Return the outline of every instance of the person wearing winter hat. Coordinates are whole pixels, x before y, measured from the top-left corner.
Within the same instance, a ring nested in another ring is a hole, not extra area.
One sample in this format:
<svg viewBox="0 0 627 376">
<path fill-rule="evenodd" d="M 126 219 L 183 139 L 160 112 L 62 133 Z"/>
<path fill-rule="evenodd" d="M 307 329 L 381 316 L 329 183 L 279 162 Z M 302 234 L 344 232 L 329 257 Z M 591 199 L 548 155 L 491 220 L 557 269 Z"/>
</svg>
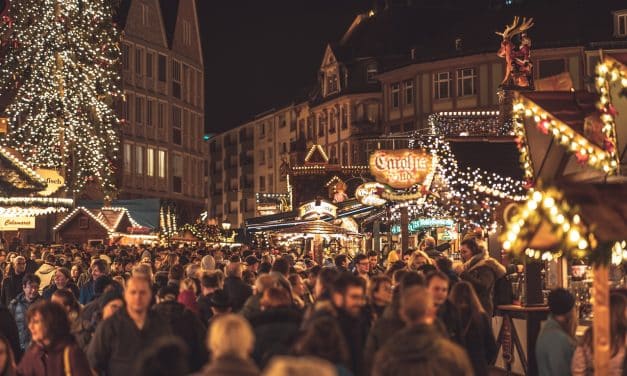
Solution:
<svg viewBox="0 0 627 376">
<path fill-rule="evenodd" d="M 571 375 L 571 362 L 576 346 L 576 341 L 574 337 L 577 321 L 574 308 L 575 306 L 575 298 L 570 292 L 562 288 L 558 288 L 551 291 L 548 297 L 548 302 L 550 314 L 539 334 L 536 344 L 535 350 L 539 376 L 562 375 Z"/>
</svg>

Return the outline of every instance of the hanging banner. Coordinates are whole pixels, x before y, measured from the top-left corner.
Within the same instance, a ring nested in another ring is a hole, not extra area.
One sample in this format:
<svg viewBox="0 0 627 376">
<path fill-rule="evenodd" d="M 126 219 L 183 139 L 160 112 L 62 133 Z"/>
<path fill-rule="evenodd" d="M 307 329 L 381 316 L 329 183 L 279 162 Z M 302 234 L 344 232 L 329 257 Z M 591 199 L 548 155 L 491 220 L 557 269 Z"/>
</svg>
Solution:
<svg viewBox="0 0 627 376">
<path fill-rule="evenodd" d="M 369 160 L 370 172 L 375 177 L 376 181 L 397 189 L 406 189 L 411 187 L 416 184 L 424 182 L 432 168 L 432 161 L 434 157 L 430 154 L 423 150 L 400 149 L 398 150 L 377 150 L 372 153 Z"/>
<path fill-rule="evenodd" d="M 41 196 L 48 196 L 54 193 L 58 190 L 65 185 L 65 181 L 64 177 L 59 174 L 59 172 L 53 169 L 36 169 L 35 172 L 44 178 L 47 185 L 45 189 L 36 193 Z"/>
<path fill-rule="evenodd" d="M 0 217 L 0 231 L 15 231 L 21 229 L 35 229 L 35 217 Z"/>
<path fill-rule="evenodd" d="M 321 201 L 313 201 L 300 206 L 299 211 L 299 216 L 304 219 L 323 216 L 323 215 L 327 215 L 335 218 L 337 211 L 337 207 L 325 201 L 319 200 Z"/>
<path fill-rule="evenodd" d="M 387 201 L 379 196 L 378 192 L 384 191 L 385 187 L 383 184 L 375 182 L 367 182 L 357 187 L 355 191 L 355 196 L 362 204 L 370 206 L 379 206 L 384 205 Z"/>
</svg>

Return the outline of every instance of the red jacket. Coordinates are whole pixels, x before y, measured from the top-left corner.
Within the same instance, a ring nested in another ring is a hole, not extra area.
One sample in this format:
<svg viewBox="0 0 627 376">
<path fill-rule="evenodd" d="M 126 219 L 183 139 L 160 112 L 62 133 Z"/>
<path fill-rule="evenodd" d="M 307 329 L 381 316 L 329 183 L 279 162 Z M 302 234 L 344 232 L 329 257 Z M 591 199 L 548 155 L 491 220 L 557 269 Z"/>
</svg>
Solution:
<svg viewBox="0 0 627 376">
<path fill-rule="evenodd" d="M 26 351 L 17 368 L 17 376 L 66 376 L 64 360 L 64 351 L 66 347 L 69 348 L 69 359 L 71 374 L 73 376 L 91 376 L 92 374 L 90 367 L 85 354 L 71 338 L 61 340 L 47 348 L 35 343 L 32 344 Z"/>
</svg>

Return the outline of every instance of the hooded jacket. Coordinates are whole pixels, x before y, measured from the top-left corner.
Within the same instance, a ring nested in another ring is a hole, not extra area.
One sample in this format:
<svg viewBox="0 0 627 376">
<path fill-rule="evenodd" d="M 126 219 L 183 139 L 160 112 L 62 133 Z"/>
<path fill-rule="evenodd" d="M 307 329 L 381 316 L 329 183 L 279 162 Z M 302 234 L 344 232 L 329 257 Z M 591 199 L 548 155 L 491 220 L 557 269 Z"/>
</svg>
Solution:
<svg viewBox="0 0 627 376">
<path fill-rule="evenodd" d="M 404 329 L 396 334 L 393 341 L 388 341 L 375 356 L 372 376 L 413 375 L 420 375 L 418 374 L 445 376 L 473 376 L 473 370 L 467 355 L 463 349 L 441 335 L 433 325 L 419 324 Z"/>
<path fill-rule="evenodd" d="M 47 263 L 43 263 L 38 269 L 35 273 L 41 280 L 39 287 L 39 293 L 42 294 L 44 289 L 48 287 L 53 279 L 55 274 L 56 268 L 55 266 Z"/>
<path fill-rule="evenodd" d="M 255 335 L 255 345 L 252 358 L 262 369 L 272 357 L 276 355 L 288 355 L 292 346 L 298 335 L 302 319 L 302 313 L 296 309 L 291 307 L 278 307 L 268 309 L 260 312 L 250 318 L 250 322 Z"/>
<path fill-rule="evenodd" d="M 28 329 L 27 314 L 28 308 L 34 303 L 42 297 L 38 295 L 36 298 L 29 302 L 26 300 L 24 292 L 22 292 L 13 300 L 9 306 L 9 309 L 13 316 L 17 324 L 21 350 L 26 350 L 31 342 L 31 334 Z"/>
<path fill-rule="evenodd" d="M 473 286 L 482 305 L 489 317 L 493 317 L 494 306 L 493 302 L 494 288 L 496 280 L 506 275 L 506 268 L 495 259 L 488 256 L 486 251 L 477 255 L 463 265 L 465 270 L 460 274 L 460 279 L 470 282 Z"/>
</svg>

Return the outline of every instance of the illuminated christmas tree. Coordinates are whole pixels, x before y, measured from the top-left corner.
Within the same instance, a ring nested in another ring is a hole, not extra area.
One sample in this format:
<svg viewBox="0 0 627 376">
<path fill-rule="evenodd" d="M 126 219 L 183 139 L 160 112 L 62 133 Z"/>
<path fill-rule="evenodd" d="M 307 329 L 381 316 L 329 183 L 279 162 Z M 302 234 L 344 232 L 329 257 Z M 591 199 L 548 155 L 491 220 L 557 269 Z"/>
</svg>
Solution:
<svg viewBox="0 0 627 376">
<path fill-rule="evenodd" d="M 118 126 L 120 122 L 112 108 L 113 99 L 122 94 L 116 84 L 120 81 L 116 66 L 119 62 L 119 35 L 112 21 L 112 0 L 12 0 L 8 14 L 0 22 L 0 37 L 2 41 L 0 56 L 0 95 L 13 97 L 12 102 L 6 110 L 10 119 L 10 131 L 7 143 L 21 152 L 28 162 L 39 168 L 53 168 L 65 172 L 66 186 L 75 193 L 79 193 L 89 180 L 99 184 L 104 193 L 111 193 L 115 190 L 114 163 L 119 149 Z"/>
</svg>

